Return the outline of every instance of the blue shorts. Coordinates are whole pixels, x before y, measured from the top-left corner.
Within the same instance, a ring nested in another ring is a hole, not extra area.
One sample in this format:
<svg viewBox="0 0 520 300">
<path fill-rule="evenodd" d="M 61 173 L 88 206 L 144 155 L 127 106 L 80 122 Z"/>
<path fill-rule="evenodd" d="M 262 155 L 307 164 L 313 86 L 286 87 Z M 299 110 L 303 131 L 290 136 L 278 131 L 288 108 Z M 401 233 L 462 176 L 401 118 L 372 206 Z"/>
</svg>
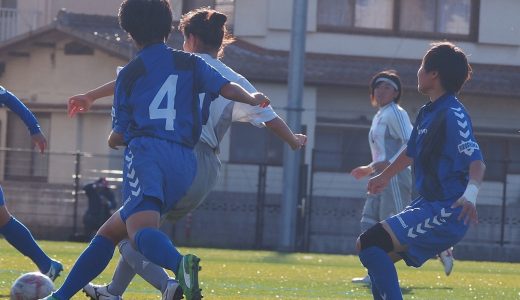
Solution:
<svg viewBox="0 0 520 300">
<path fill-rule="evenodd" d="M 407 247 L 407 251 L 400 253 L 407 265 L 415 267 L 419 267 L 429 259 L 434 257 L 439 253 L 451 247 L 460 241 L 467 232 L 469 225 L 464 225 L 463 220 L 457 220 L 462 209 L 460 206 L 453 210 L 451 207 L 455 200 L 449 201 L 428 201 L 421 197 L 415 200 L 400 213 L 387 219 L 386 221 L 401 244 Z"/>
<path fill-rule="evenodd" d="M 171 210 L 178 201 L 185 195 L 193 180 L 196 172 L 196 160 L 193 150 L 180 144 L 150 137 L 139 137 L 132 139 L 125 151 L 123 174 L 122 196 L 125 200 L 120 212 L 121 217 L 125 222 L 128 217 L 137 212 L 145 210 L 159 210 L 161 215 Z M 150 200 L 143 201 L 144 196 L 155 198 L 160 201 L 159 205 L 150 202 Z"/>
<path fill-rule="evenodd" d="M 0 206 L 4 206 L 5 204 L 4 196 L 3 191 L 0 185 Z"/>
</svg>

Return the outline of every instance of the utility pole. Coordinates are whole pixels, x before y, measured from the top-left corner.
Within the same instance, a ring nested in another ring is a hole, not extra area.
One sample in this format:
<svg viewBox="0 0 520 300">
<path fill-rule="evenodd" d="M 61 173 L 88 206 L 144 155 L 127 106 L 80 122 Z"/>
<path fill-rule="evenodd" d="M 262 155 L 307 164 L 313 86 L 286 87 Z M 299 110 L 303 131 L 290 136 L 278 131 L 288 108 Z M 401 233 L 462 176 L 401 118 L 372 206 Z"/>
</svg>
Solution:
<svg viewBox="0 0 520 300">
<path fill-rule="evenodd" d="M 299 133 L 301 130 L 301 122 L 303 91 L 304 77 L 304 68 L 305 46 L 307 19 L 307 0 L 293 0 L 292 32 L 291 37 L 291 49 L 289 57 L 288 90 L 287 121 L 289 127 L 295 132 Z M 283 182 L 283 194 L 281 206 L 281 231 L 279 247 L 279 251 L 290 252 L 295 250 L 297 208 L 298 202 L 300 170 L 300 161 L 301 155 L 300 151 L 294 151 L 286 144 L 284 145 Z"/>
</svg>

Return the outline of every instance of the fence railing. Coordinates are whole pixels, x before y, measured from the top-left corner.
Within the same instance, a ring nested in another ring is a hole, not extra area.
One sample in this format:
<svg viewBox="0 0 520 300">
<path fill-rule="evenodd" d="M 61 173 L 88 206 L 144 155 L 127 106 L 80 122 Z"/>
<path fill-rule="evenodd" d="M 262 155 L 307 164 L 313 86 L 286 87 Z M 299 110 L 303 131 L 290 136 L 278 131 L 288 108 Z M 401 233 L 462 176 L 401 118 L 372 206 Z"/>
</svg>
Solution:
<svg viewBox="0 0 520 300">
<path fill-rule="evenodd" d="M 16 9 L 6 8 L 0 8 L 0 42 L 11 38 L 15 36 L 35 29 L 43 25 L 42 13 L 37 11 L 29 11 Z"/>
<path fill-rule="evenodd" d="M 120 204 L 120 195 L 122 155 L 102 155 L 77 152 L 49 152 L 44 155 L 28 150 L 0 148 L 0 179 L 10 210 L 34 230 L 39 237 L 66 239 L 83 229 L 82 218 L 86 208 L 86 199 L 82 189 L 84 185 L 106 176 Z M 219 180 L 213 191 L 199 208 L 170 228 L 178 244 L 189 246 L 204 246 L 259 249 L 276 249 L 279 239 L 283 182 L 283 170 L 280 166 L 223 162 Z M 353 253 L 355 242 L 360 230 L 359 222 L 366 192 L 366 182 L 353 179 L 347 172 L 324 172 L 314 165 L 310 168 L 302 166 L 301 178 L 302 186 L 298 203 L 297 238 L 296 244 L 299 251 L 342 253 Z M 501 179 L 486 180 L 479 196 L 478 207 L 481 224 L 470 229 L 463 242 L 501 247 L 520 246 L 520 174 L 505 173 Z"/>
</svg>

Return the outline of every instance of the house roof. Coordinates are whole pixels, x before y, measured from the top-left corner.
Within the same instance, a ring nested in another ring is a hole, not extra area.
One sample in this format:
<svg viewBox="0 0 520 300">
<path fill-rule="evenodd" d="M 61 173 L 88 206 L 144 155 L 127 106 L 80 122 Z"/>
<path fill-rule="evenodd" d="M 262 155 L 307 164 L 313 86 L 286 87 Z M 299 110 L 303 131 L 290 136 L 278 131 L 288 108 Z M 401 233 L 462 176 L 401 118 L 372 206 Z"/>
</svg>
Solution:
<svg viewBox="0 0 520 300">
<path fill-rule="evenodd" d="M 373 74 L 383 69 L 394 69 L 398 71 L 404 83 L 405 88 L 416 89 L 416 73 L 421 61 L 413 59 L 404 59 L 307 53 L 305 60 L 305 84 L 322 85 L 353 86 L 366 87 Z M 34 31 L 0 43 L 0 52 L 14 48 L 19 44 L 33 38 L 57 31 L 73 37 L 89 45 L 108 52 L 123 59 L 128 60 L 134 56 L 136 50 L 124 31 L 119 28 L 117 17 L 69 13 L 62 10 L 52 24 Z M 223 62 L 252 81 L 287 82 L 289 53 L 285 51 L 270 50 L 239 40 L 226 48 Z M 485 95 L 508 96 L 520 96 L 520 67 L 516 66 L 491 65 L 485 64 L 472 64 L 473 70 L 473 79 L 465 86 L 465 92 Z M 175 31 L 170 38 L 169 43 L 172 47 L 181 49 L 183 38 L 179 31 Z"/>
</svg>

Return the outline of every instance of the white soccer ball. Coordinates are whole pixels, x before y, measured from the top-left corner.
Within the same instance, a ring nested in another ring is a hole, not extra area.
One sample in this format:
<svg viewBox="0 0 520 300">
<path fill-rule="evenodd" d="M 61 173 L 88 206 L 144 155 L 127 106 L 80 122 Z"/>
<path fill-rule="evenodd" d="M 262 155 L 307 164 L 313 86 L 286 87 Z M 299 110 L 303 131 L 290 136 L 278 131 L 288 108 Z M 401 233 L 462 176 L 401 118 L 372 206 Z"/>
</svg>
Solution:
<svg viewBox="0 0 520 300">
<path fill-rule="evenodd" d="M 11 288 L 10 297 L 11 300 L 35 300 L 43 298 L 51 294 L 54 289 L 54 285 L 51 279 L 45 275 L 39 272 L 32 272 L 24 274 L 17 278 Z"/>
</svg>

